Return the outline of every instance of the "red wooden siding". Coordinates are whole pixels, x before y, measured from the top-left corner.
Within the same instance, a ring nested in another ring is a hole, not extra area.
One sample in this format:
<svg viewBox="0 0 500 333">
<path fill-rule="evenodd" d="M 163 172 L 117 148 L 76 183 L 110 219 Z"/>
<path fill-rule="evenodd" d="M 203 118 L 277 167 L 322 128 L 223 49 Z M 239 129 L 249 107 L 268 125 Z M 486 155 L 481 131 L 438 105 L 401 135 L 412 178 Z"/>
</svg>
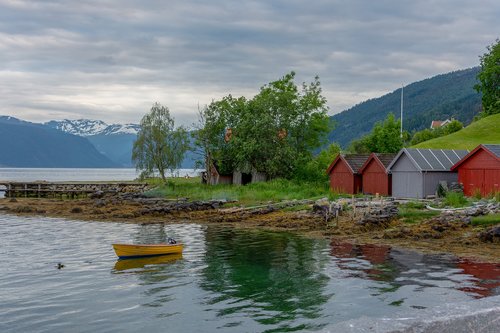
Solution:
<svg viewBox="0 0 500 333">
<path fill-rule="evenodd" d="M 374 194 L 378 193 L 385 196 L 391 195 L 391 184 L 390 180 L 391 176 L 387 174 L 385 168 L 376 161 L 375 158 L 371 158 L 368 164 L 363 170 L 362 176 L 363 178 L 363 192 L 368 194 Z"/>
<path fill-rule="evenodd" d="M 483 149 L 479 149 L 473 154 L 465 158 L 468 158 L 458 166 L 458 176 L 459 182 L 463 184 L 464 188 L 464 194 L 468 196 L 474 195 L 479 190 L 482 196 L 486 196 L 492 193 L 500 192 L 500 161 L 489 153 Z"/>
<path fill-rule="evenodd" d="M 342 159 L 339 159 L 335 165 L 330 171 L 330 188 L 336 192 L 354 194 L 355 186 L 355 178 L 350 169 Z M 358 184 L 358 188 L 360 187 Z"/>
</svg>

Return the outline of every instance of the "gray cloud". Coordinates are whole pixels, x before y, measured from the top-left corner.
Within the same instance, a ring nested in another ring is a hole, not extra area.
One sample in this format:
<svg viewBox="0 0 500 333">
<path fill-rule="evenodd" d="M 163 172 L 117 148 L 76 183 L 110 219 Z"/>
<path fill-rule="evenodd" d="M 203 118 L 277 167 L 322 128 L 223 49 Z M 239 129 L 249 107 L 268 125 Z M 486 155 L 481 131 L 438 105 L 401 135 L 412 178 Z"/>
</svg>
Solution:
<svg viewBox="0 0 500 333">
<path fill-rule="evenodd" d="M 168 106 L 178 122 L 188 125 L 195 121 L 197 107 L 228 94 L 253 96 L 262 84 L 278 78 L 293 69 L 298 73 L 298 81 L 308 81 L 318 74 L 333 114 L 368 98 L 376 97 L 398 88 L 403 83 L 410 83 L 433 75 L 477 65 L 479 56 L 498 36 L 500 29 L 500 4 L 496 1 L 395 1 L 258 1 L 232 2 L 215 0 L 210 2 L 200 1 L 44 1 L 0 0 L 0 113 L 34 121 L 67 118 L 91 118 L 114 122 L 137 122 L 156 100 Z"/>
</svg>

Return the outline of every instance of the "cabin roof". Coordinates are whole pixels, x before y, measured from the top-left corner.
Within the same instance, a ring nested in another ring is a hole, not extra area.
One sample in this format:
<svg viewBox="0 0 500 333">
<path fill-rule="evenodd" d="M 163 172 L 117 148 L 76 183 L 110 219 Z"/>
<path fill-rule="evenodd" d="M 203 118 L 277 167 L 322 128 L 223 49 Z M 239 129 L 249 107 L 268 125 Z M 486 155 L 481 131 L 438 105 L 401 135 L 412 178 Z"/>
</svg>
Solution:
<svg viewBox="0 0 500 333">
<path fill-rule="evenodd" d="M 461 159 L 454 164 L 451 168 L 452 172 L 453 171 L 460 165 L 474 155 L 480 150 L 484 150 L 485 151 L 495 158 L 500 159 L 500 144 L 481 144 Z"/>
<path fill-rule="evenodd" d="M 380 153 L 371 153 L 358 172 L 363 173 L 370 163 L 371 160 L 375 160 L 375 162 L 379 164 L 382 168 L 386 170 L 386 174 L 387 172 L 387 168 L 395 157 L 396 157 L 396 154 Z"/>
<path fill-rule="evenodd" d="M 376 154 L 375 154 L 384 167 L 385 168 L 387 168 L 397 155 L 398 154 L 390 154 L 382 153 L 378 153 Z"/>
<path fill-rule="evenodd" d="M 360 168 L 363 166 L 364 162 L 368 159 L 369 155 L 370 154 L 339 154 L 331 164 L 327 170 L 328 175 L 339 161 L 342 160 L 349 168 L 352 173 L 355 174 L 359 173 Z"/>
<path fill-rule="evenodd" d="M 361 168 L 368 158 L 370 154 L 348 154 L 343 156 L 346 162 L 354 173 L 358 173 Z"/>
<path fill-rule="evenodd" d="M 448 171 L 459 161 L 468 154 L 468 150 L 456 150 L 434 149 L 408 148 L 403 148 L 397 155 L 390 164 L 387 169 L 391 169 L 403 154 L 407 155 L 416 168 L 420 171 Z"/>
<path fill-rule="evenodd" d="M 488 150 L 492 153 L 497 157 L 500 158 L 500 144 L 483 144 L 482 146 Z"/>
</svg>

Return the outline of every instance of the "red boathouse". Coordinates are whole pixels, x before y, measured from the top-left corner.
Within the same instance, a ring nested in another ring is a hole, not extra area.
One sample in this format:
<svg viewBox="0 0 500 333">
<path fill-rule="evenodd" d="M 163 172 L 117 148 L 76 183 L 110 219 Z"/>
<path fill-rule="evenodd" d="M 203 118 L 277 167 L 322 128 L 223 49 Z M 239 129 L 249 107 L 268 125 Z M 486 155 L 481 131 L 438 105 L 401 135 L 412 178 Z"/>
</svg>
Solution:
<svg viewBox="0 0 500 333">
<path fill-rule="evenodd" d="M 363 193 L 373 195 L 377 193 L 384 196 L 390 196 L 392 193 L 392 179 L 391 175 L 387 170 L 387 168 L 395 157 L 397 154 L 388 154 L 372 153 L 360 169 L 359 171 L 362 176 L 362 185 Z"/>
<path fill-rule="evenodd" d="M 453 166 L 452 165 L 451 171 L 458 171 L 458 181 L 464 185 L 464 194 L 468 196 L 474 195 L 479 191 L 483 197 L 491 194 L 500 192 L 500 144 L 482 144 L 477 147 Z"/>
<path fill-rule="evenodd" d="M 360 193 L 362 190 L 362 179 L 359 170 L 370 155 L 364 154 L 355 154 L 345 155 L 339 154 L 335 160 L 331 164 L 327 170 L 330 180 L 330 189 L 335 192 L 353 194 Z"/>
</svg>

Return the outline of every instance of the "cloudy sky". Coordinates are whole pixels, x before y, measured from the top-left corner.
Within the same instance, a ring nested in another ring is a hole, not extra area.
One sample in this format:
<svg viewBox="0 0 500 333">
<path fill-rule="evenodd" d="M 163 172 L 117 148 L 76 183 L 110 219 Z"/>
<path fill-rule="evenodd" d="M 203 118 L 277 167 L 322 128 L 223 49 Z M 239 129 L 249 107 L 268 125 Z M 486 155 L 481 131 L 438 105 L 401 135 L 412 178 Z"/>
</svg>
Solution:
<svg viewBox="0 0 500 333">
<path fill-rule="evenodd" d="M 500 36 L 500 0 L 431 0 L 407 1 L 403 0 L 241 1 L 184 1 L 82 0 L 76 1 L 50 0 L 0 0 L 0 114 L 38 122 L 50 120 L 89 118 L 114 123 L 138 122 L 156 100 L 169 107 L 177 122 L 188 125 L 196 120 L 197 107 L 228 94 L 251 97 L 257 93 L 260 86 L 294 69 L 299 83 L 319 75 L 332 115 L 369 98 L 380 96 L 412 82 L 442 73 L 479 65 L 479 55 Z"/>
</svg>

